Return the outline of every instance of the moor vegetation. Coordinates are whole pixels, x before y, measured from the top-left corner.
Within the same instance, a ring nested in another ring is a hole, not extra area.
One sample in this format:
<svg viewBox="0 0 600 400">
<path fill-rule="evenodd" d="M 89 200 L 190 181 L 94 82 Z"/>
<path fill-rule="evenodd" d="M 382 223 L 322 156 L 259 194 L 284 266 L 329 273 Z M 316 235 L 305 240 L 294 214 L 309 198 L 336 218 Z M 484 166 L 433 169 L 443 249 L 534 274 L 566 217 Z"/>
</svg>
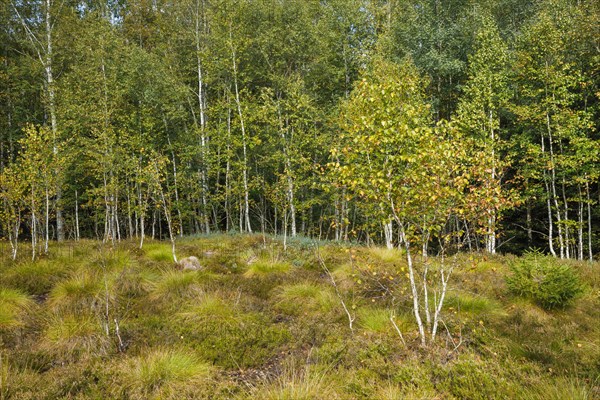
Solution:
<svg viewBox="0 0 600 400">
<path fill-rule="evenodd" d="M 68 242 L 53 247 L 50 255 L 33 262 L 24 257 L 12 262 L 9 247 L 5 245 L 0 272 L 0 399 L 324 399 L 592 399 L 600 397 L 600 282 L 596 263 L 557 260 L 534 252 L 524 257 L 456 253 L 443 262 L 452 265 L 452 276 L 439 319 L 438 338 L 424 346 L 414 316 L 405 250 L 289 238 L 284 250 L 282 237 L 255 235 L 214 235 L 184 238 L 178 242 L 180 254 L 197 255 L 204 267 L 198 271 L 179 271 L 172 265 L 170 243 L 148 241 L 141 251 L 136 242 L 126 241 L 115 247 L 93 241 Z M 420 277 L 428 264 L 431 311 L 442 287 L 434 277 L 440 272 L 440 256 L 414 259 L 415 272 Z"/>
</svg>

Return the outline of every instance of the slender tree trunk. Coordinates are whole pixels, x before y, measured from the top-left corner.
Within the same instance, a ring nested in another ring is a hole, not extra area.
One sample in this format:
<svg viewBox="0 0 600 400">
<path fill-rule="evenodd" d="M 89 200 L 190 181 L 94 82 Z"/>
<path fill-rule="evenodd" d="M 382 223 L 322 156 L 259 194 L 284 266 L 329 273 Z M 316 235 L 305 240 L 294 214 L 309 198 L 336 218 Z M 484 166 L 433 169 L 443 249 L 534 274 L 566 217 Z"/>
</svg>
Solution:
<svg viewBox="0 0 600 400">
<path fill-rule="evenodd" d="M 227 154 L 225 178 L 225 199 L 224 203 L 226 224 L 226 233 L 230 230 L 234 224 L 232 217 L 231 210 L 230 202 L 231 194 L 231 185 L 230 181 L 231 177 L 230 173 L 231 169 L 231 147 L 230 143 L 231 139 L 231 110 L 228 106 L 227 127 Z M 229 95 L 228 97 L 228 105 L 229 103 Z"/>
<path fill-rule="evenodd" d="M 53 153 L 56 158 L 58 154 L 57 138 L 58 132 L 56 110 L 56 105 L 53 70 L 53 40 L 52 35 L 53 23 L 51 20 L 51 0 L 46 0 L 45 4 L 46 48 L 45 66 L 48 100 L 48 111 L 50 115 L 51 127 L 53 138 Z M 64 222 L 61 203 L 62 197 L 62 192 L 58 170 L 53 172 L 57 175 L 56 186 L 56 214 L 57 236 L 58 241 L 64 241 Z"/>
<path fill-rule="evenodd" d="M 184 236 L 183 227 L 184 227 L 182 217 L 180 203 L 179 198 L 178 183 L 177 178 L 178 178 L 176 162 L 175 154 L 169 137 L 167 137 L 169 146 L 171 149 L 172 162 L 173 170 L 173 184 L 175 199 L 178 218 L 180 230 L 180 237 Z"/>
<path fill-rule="evenodd" d="M 340 215 L 341 215 L 340 211 L 341 203 L 341 196 L 338 194 L 335 199 L 334 206 L 334 211 L 335 231 L 334 233 L 335 237 L 335 241 L 340 241 L 341 239 L 341 219 Z"/>
<path fill-rule="evenodd" d="M 294 201 L 294 184 L 292 174 L 292 169 L 288 145 L 289 140 L 286 136 L 286 131 L 289 131 L 289 125 L 287 119 L 284 127 L 284 123 L 281 112 L 279 95 L 278 94 L 277 104 L 277 108 L 280 134 L 282 142 L 283 152 L 284 156 L 285 170 L 287 182 L 287 196 L 290 209 L 291 231 L 291 236 L 296 237 L 296 213 Z M 293 127 L 291 134 L 293 137 Z"/>
<path fill-rule="evenodd" d="M 206 98 L 204 88 L 204 84 L 202 62 L 201 56 L 202 52 L 201 39 L 202 34 L 201 29 L 200 2 L 196 1 L 196 8 L 195 30 L 196 48 L 197 73 L 198 87 L 198 98 L 200 125 L 200 145 L 201 165 L 200 170 L 201 198 L 203 209 L 203 221 L 205 233 L 210 233 L 210 224 L 208 208 L 208 186 L 207 177 L 208 173 L 207 154 L 208 139 L 206 135 L 206 115 L 205 111 L 206 103 Z M 204 1 L 202 1 L 202 8 L 204 11 Z M 206 15 L 201 16 L 205 18 Z"/>
<path fill-rule="evenodd" d="M 49 190 L 46 184 L 45 191 L 45 235 L 44 252 L 47 256 L 49 249 L 49 223 L 50 201 Z"/>
<path fill-rule="evenodd" d="M 491 254 L 496 254 L 496 211 L 492 206 L 488 211 L 488 224 L 486 236 L 486 250 Z M 493 113 L 491 109 L 489 112 L 490 135 L 491 143 L 491 155 L 492 159 L 491 174 L 491 180 L 490 185 L 494 185 L 496 180 L 496 171 L 495 148 L 495 132 L 493 128 Z"/>
<path fill-rule="evenodd" d="M 553 148 L 553 137 L 552 132 L 549 112 L 546 112 L 546 116 L 547 130 L 549 138 L 549 150 L 551 165 L 551 173 L 550 186 L 552 190 L 551 193 L 551 197 L 554 203 L 554 206 L 556 210 L 557 226 L 559 243 L 560 253 L 560 257 L 562 260 L 565 256 L 565 246 L 563 233 L 562 226 L 562 221 L 560 207 L 558 202 L 558 198 L 556 188 L 556 177 L 555 160 Z"/>
<path fill-rule="evenodd" d="M 423 306 L 425 313 L 427 330 L 431 329 L 431 317 L 429 305 L 429 292 L 427 284 L 428 274 L 428 261 L 426 260 L 424 264 L 423 281 L 423 290 L 424 302 Z"/>
<path fill-rule="evenodd" d="M 115 182 L 114 186 L 113 199 L 113 213 L 115 234 L 114 234 L 118 242 L 122 241 L 121 240 L 121 235 L 119 217 L 119 195 L 118 186 Z"/>
<path fill-rule="evenodd" d="M 140 243 L 139 248 L 142 250 L 145 237 L 145 220 L 147 208 L 147 205 L 149 194 L 147 195 L 146 199 L 143 198 L 142 191 L 140 184 L 138 182 L 138 207 L 140 210 Z"/>
<path fill-rule="evenodd" d="M 386 247 L 388 249 L 392 249 L 394 248 L 393 241 L 393 225 L 391 220 L 383 223 L 384 235 Z"/>
<path fill-rule="evenodd" d="M 131 239 L 133 238 L 134 232 L 132 213 L 131 206 L 131 189 L 128 181 L 126 182 L 127 200 L 127 208 L 128 234 L 128 238 Z"/>
<path fill-rule="evenodd" d="M 531 245 L 533 241 L 532 217 L 532 203 L 530 199 L 527 199 L 526 204 L 526 227 L 528 240 L 528 244 Z"/>
<path fill-rule="evenodd" d="M 552 194 L 548 180 L 548 176 L 544 168 L 543 174 L 543 178 L 547 196 L 547 201 L 548 227 L 548 241 L 550 253 L 555 257 L 557 256 L 556 252 L 554 248 L 553 225 L 552 206 L 551 204 Z M 545 153 L 545 141 L 542 133 L 541 138 L 541 145 L 542 153 Z"/>
<path fill-rule="evenodd" d="M 78 200 L 78 192 L 76 188 L 75 193 L 75 237 L 76 241 L 80 241 L 80 227 L 79 223 Z"/>
<path fill-rule="evenodd" d="M 409 279 L 410 283 L 413 302 L 413 310 L 416 321 L 418 326 L 421 343 L 424 348 L 426 345 L 426 339 L 424 326 L 421 317 L 419 307 L 419 295 L 416 284 L 415 279 L 415 275 L 412 257 L 411 253 L 410 242 L 406 236 L 404 227 L 400 224 L 405 250 L 409 273 Z"/>
<path fill-rule="evenodd" d="M 243 158 L 242 169 L 244 193 L 244 218 L 246 231 L 252 234 L 252 230 L 250 222 L 249 205 L 249 196 L 248 173 L 247 139 L 245 127 L 245 122 L 241 105 L 237 76 L 237 64 L 235 50 L 233 43 L 231 27 L 230 25 L 230 35 L 232 58 L 233 73 L 235 94 L 235 100 L 240 121 L 240 125 L 242 136 L 242 140 Z"/>
<path fill-rule="evenodd" d="M 589 183 L 589 182 L 586 178 L 586 184 L 587 206 L 588 228 L 588 253 L 589 261 L 591 262 L 593 261 L 592 238 L 592 222 L 591 203 Z"/>
<path fill-rule="evenodd" d="M 32 185 L 31 192 L 32 197 L 31 202 L 31 220 L 32 228 L 31 232 L 32 254 L 32 261 L 34 261 L 36 257 L 37 237 L 37 221 L 35 207 L 35 202 L 34 198 L 35 193 Z"/>
<path fill-rule="evenodd" d="M 583 233 L 583 228 L 584 224 L 583 220 L 584 206 L 583 194 L 582 193 L 581 186 L 579 183 L 578 187 L 579 201 L 578 200 L 579 205 L 578 214 L 578 243 L 577 247 L 578 251 L 578 259 L 583 261 L 584 257 Z"/>
<path fill-rule="evenodd" d="M 561 186 L 562 190 L 562 195 L 564 211 L 564 216 L 563 221 L 568 222 L 569 220 L 569 216 L 568 212 L 569 210 L 567 198 L 566 194 L 565 181 L 564 177 L 563 177 Z M 565 223 L 564 230 L 565 253 L 565 257 L 569 259 L 571 258 L 570 251 L 570 241 L 571 243 L 569 225 Z"/>
<path fill-rule="evenodd" d="M 18 248 L 18 239 L 20 223 L 21 221 L 20 212 L 16 212 L 17 216 L 16 221 L 12 224 L 15 224 L 9 228 L 9 239 L 11 246 L 11 251 L 12 261 L 16 260 L 17 256 Z"/>
<path fill-rule="evenodd" d="M 472 250 L 472 242 L 468 222 L 465 217 L 463 221 L 463 223 L 465 228 L 466 238 L 468 244 L 469 252 L 473 251 Z"/>
<path fill-rule="evenodd" d="M 179 262 L 176 255 L 175 236 L 173 230 L 171 214 L 170 209 L 168 206 L 164 192 L 159 182 L 158 186 L 160 198 L 162 203 L 163 209 L 167 223 L 169 238 L 171 243 L 172 249 L 172 256 L 175 263 Z M 157 176 L 159 176 L 158 168 L 155 164 L 156 173 L 157 171 Z"/>
<path fill-rule="evenodd" d="M 447 292 L 447 284 L 451 274 L 452 270 L 451 268 L 447 275 L 444 268 L 444 259 L 442 255 L 442 267 L 440 271 L 442 286 L 441 294 L 440 295 L 440 299 L 434 299 L 434 303 L 436 307 L 434 315 L 433 327 L 431 331 L 431 342 L 432 344 L 435 340 L 438 328 L 440 318 L 439 318 L 443 304 L 444 304 L 445 296 Z"/>
<path fill-rule="evenodd" d="M 111 235 L 112 229 L 111 225 L 113 220 L 111 216 L 110 204 L 108 186 L 108 180 L 106 172 L 104 172 L 103 175 L 104 194 L 105 218 L 105 222 L 104 237 L 103 242 L 106 242 L 111 239 Z"/>
</svg>

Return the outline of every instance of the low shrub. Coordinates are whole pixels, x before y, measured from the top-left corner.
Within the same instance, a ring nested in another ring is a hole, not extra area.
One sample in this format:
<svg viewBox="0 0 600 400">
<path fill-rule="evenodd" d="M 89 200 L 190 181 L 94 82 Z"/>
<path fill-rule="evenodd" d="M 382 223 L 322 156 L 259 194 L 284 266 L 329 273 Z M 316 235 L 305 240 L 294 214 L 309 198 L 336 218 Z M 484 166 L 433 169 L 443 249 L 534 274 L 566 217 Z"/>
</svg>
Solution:
<svg viewBox="0 0 600 400">
<path fill-rule="evenodd" d="M 542 254 L 537 249 L 527 253 L 521 258 L 516 260 L 511 264 L 510 269 L 512 274 L 506 278 L 508 287 L 513 293 L 533 300 L 546 309 L 562 308 L 569 304 L 576 296 L 582 292 L 582 286 L 578 276 L 572 268 L 556 259 Z"/>
</svg>

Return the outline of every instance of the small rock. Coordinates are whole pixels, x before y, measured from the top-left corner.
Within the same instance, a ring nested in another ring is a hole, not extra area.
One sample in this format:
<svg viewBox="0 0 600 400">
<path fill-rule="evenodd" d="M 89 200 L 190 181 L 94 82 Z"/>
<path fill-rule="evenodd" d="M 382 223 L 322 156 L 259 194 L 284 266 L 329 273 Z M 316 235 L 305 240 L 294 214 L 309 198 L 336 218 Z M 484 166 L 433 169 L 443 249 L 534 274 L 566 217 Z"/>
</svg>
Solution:
<svg viewBox="0 0 600 400">
<path fill-rule="evenodd" d="M 192 256 L 181 259 L 178 264 L 181 269 L 184 270 L 198 270 L 202 269 L 202 267 L 198 258 L 194 256 Z"/>
</svg>

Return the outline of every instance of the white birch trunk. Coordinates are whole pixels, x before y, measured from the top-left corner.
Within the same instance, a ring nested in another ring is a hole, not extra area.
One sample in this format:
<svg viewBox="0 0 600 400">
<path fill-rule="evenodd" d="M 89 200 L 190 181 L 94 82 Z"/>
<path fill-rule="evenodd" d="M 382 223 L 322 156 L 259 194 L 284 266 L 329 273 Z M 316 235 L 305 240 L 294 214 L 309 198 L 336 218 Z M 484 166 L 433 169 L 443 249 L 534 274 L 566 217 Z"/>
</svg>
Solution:
<svg viewBox="0 0 600 400">
<path fill-rule="evenodd" d="M 245 122 L 241 105 L 237 76 L 237 66 L 235 50 L 233 44 L 232 33 L 230 28 L 230 35 L 232 58 L 235 95 L 235 100 L 240 121 L 240 125 L 242 136 L 243 160 L 242 170 L 244 193 L 244 219 L 246 231 L 252 234 L 252 230 L 250 222 L 249 207 L 249 196 L 248 173 L 247 141 L 247 137 L 245 127 Z"/>
</svg>

